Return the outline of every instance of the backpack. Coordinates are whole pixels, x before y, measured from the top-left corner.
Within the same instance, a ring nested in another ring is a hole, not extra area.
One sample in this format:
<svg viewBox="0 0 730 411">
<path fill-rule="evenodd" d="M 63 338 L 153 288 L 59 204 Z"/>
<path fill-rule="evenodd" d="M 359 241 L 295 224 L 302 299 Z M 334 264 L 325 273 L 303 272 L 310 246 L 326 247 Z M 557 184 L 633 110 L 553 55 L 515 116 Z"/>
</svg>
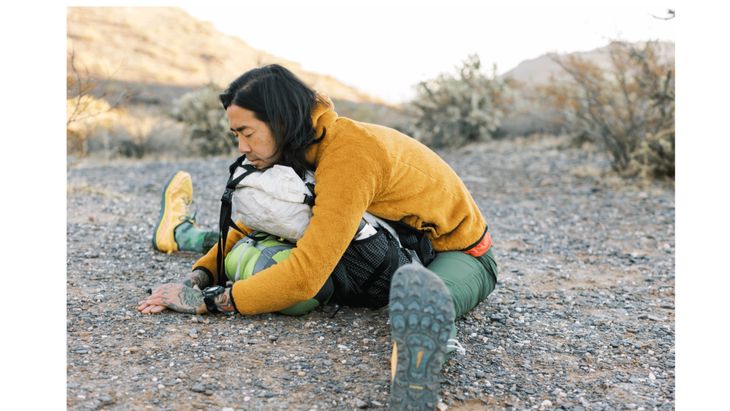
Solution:
<svg viewBox="0 0 730 411">
<path fill-rule="evenodd" d="M 430 240 L 424 233 L 403 223 L 386 221 L 366 213 L 358 229 L 358 233 L 350 244 L 318 295 L 331 283 L 334 289 L 328 299 L 341 305 L 368 307 L 372 309 L 382 308 L 388 304 L 390 283 L 393 274 L 399 267 L 416 261 L 426 266 L 434 259 L 435 253 Z M 274 242 L 264 226 L 262 233 L 256 233 L 262 240 L 256 240 L 253 232 L 254 242 L 248 236 L 239 241 L 226 258 L 226 272 L 230 263 L 234 279 L 244 279 L 258 272 L 257 267 L 267 268 L 286 258 L 294 247 L 292 243 L 284 244 L 283 239 Z M 220 236 L 217 259 L 219 285 L 225 285 L 222 252 L 230 228 L 241 231 L 231 219 L 233 194 L 240 182 L 253 173 L 265 173 L 245 163 L 245 155 L 241 155 L 229 168 L 230 176 L 223 196 L 219 226 Z M 311 208 L 315 202 L 314 183 L 306 184 L 309 194 L 301 196 L 302 203 Z M 364 238 L 360 234 L 369 227 L 372 234 Z M 262 254 L 266 255 L 267 259 L 253 258 Z M 375 223 L 369 226 L 367 220 L 371 220 Z M 238 260 L 230 255 L 238 255 Z M 252 250 L 252 245 L 259 253 Z M 388 227 L 389 223 L 395 227 Z M 237 171 L 240 167 L 243 171 Z"/>
<path fill-rule="evenodd" d="M 282 238 L 277 238 L 270 234 L 255 231 L 238 241 L 227 255 L 225 259 L 225 273 L 229 281 L 234 282 L 247 278 L 288 258 L 295 245 Z M 286 315 L 297 316 L 306 314 L 321 305 L 326 305 L 333 293 L 333 281 L 329 278 L 325 284 L 312 299 L 298 303 L 278 312 Z"/>
</svg>

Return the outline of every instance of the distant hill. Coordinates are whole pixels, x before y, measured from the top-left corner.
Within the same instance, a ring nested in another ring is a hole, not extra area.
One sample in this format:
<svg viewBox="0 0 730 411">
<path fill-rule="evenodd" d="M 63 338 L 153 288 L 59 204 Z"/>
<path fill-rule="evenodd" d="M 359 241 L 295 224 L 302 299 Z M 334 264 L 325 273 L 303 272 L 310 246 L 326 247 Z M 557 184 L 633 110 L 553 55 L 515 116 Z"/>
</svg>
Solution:
<svg viewBox="0 0 730 411">
<path fill-rule="evenodd" d="M 516 67 L 501 75 L 503 77 L 509 76 L 519 81 L 530 84 L 542 84 L 546 83 L 552 74 L 558 76 L 562 74 L 563 70 L 552 59 L 553 53 L 548 53 L 535 59 L 525 60 L 520 63 Z M 611 64 L 609 53 L 609 46 L 599 48 L 585 52 L 578 52 L 563 54 L 559 54 L 559 56 L 565 56 L 572 55 L 594 63 L 601 67 L 608 68 Z M 674 58 L 675 48 L 674 43 L 668 42 L 658 42 L 659 55 L 663 58 Z M 639 47 L 646 43 L 635 43 Z"/>
<path fill-rule="evenodd" d="M 245 71 L 263 64 L 278 63 L 290 69 L 315 90 L 327 92 L 331 98 L 360 103 L 387 104 L 379 100 L 342 83 L 330 76 L 302 70 L 300 64 L 254 49 L 239 38 L 224 34 L 215 29 L 211 23 L 200 21 L 179 8 L 167 7 L 67 7 L 67 51 L 75 53 L 75 61 L 94 74 L 105 76 L 116 71 L 114 79 L 126 85 L 132 85 L 138 92 L 155 93 L 163 89 L 175 96 L 192 88 L 198 88 L 212 80 L 224 87 Z M 154 96 L 147 96 L 148 101 L 158 99 Z"/>
</svg>

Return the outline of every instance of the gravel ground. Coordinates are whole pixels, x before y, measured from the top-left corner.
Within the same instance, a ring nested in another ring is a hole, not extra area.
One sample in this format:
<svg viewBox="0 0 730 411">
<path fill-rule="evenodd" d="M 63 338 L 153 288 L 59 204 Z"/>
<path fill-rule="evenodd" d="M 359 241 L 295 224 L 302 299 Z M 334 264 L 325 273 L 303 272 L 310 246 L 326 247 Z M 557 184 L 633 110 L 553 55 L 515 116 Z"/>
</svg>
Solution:
<svg viewBox="0 0 730 411">
<path fill-rule="evenodd" d="M 493 294 L 457 323 L 458 337 L 467 350 L 465 355 L 454 355 L 444 369 L 440 408 L 456 410 L 669 410 L 675 408 L 675 267 L 675 201 L 672 187 L 631 185 L 605 175 L 609 163 L 596 152 L 559 148 L 557 140 L 533 141 L 520 140 L 480 145 L 439 153 L 465 181 L 490 225 L 499 272 L 499 283 Z M 139 162 L 101 166 L 81 165 L 70 172 L 67 206 L 67 405 L 70 410 L 104 409 L 113 410 L 383 409 L 388 409 L 390 342 L 387 310 L 326 306 L 298 319 L 276 314 L 244 316 L 236 314 L 191 316 L 167 311 L 157 315 L 140 316 L 135 307 L 151 287 L 184 276 L 199 256 L 191 253 L 163 254 L 151 249 L 150 237 L 158 216 L 161 189 L 174 171 L 187 170 L 193 178 L 200 227 L 215 229 L 220 197 L 230 159 L 175 162 Z"/>
</svg>

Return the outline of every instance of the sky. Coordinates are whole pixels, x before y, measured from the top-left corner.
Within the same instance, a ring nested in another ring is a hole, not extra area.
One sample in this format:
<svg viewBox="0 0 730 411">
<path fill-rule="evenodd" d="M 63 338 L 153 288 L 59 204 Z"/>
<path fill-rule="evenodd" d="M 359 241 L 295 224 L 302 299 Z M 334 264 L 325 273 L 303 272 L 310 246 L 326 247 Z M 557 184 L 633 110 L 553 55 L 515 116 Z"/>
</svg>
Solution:
<svg viewBox="0 0 730 411">
<path fill-rule="evenodd" d="M 238 37 L 253 47 L 282 58 L 300 63 L 305 70 L 331 75 L 346 84 L 391 103 L 400 103 L 414 97 L 414 85 L 444 72 L 450 72 L 471 54 L 477 54 L 488 69 L 495 63 L 500 74 L 510 70 L 522 61 L 536 58 L 549 52 L 587 51 L 607 45 L 611 38 L 631 41 L 658 40 L 676 41 L 676 20 L 659 20 L 652 16 L 667 16 L 667 9 L 674 9 L 673 4 L 662 2 L 615 2 L 611 3 L 593 2 L 593 6 L 581 5 L 587 2 L 549 2 L 557 5 L 545 6 L 535 2 L 509 2 L 518 6 L 505 6 L 503 2 L 418 2 L 371 2 L 366 5 L 301 5 L 289 2 L 276 1 L 265 6 L 260 2 L 243 2 L 241 6 L 182 5 L 182 9 L 200 20 L 209 21 L 221 32 Z"/>
</svg>

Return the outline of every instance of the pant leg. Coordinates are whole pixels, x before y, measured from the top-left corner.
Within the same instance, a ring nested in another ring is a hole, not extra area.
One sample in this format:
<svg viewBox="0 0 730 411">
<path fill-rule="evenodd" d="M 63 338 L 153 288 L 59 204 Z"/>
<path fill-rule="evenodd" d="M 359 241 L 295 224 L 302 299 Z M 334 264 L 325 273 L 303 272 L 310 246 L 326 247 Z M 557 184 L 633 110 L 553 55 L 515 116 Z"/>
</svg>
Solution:
<svg viewBox="0 0 730 411">
<path fill-rule="evenodd" d="M 461 317 L 473 309 L 493 291 L 497 282 L 497 265 L 491 249 L 480 257 L 476 257 L 456 251 L 438 253 L 435 259 L 427 268 L 441 278 L 451 293 L 456 319 Z M 455 348 L 448 348 L 443 360 L 444 364 L 448 360 Z M 453 323 L 450 339 L 456 339 L 456 327 Z"/>
<path fill-rule="evenodd" d="M 190 222 L 184 222 L 174 229 L 174 238 L 180 251 L 190 251 L 205 254 L 218 242 L 220 235 L 217 231 L 205 231 L 200 229 Z"/>
<path fill-rule="evenodd" d="M 475 307 L 493 291 L 497 282 L 497 266 L 491 249 L 480 257 L 476 257 L 456 251 L 438 253 L 435 258 L 427 268 L 441 278 L 451 293 L 455 312 L 455 319 L 460 318 Z"/>
</svg>

